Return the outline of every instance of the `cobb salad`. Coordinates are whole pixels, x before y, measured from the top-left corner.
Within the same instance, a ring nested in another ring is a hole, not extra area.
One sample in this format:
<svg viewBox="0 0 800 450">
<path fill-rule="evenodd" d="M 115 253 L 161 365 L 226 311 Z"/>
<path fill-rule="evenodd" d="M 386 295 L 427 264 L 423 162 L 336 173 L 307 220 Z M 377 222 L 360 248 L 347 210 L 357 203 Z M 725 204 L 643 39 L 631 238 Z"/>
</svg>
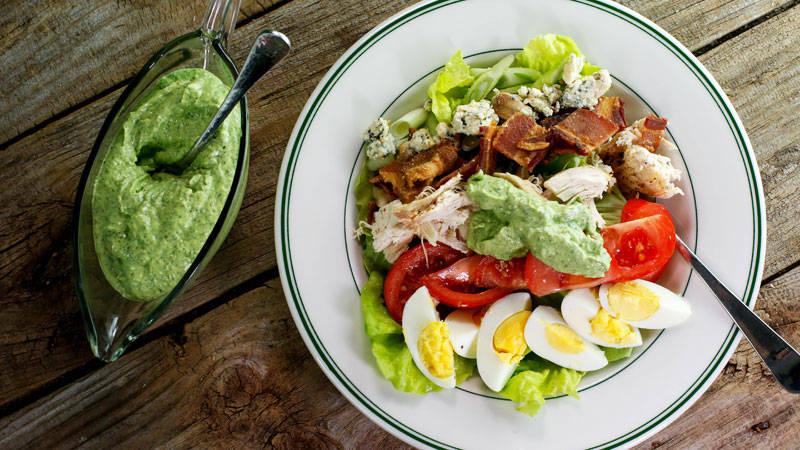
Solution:
<svg viewBox="0 0 800 450">
<path fill-rule="evenodd" d="M 490 67 L 472 67 L 456 51 L 428 88 L 426 103 L 396 119 L 377 118 L 363 135 L 366 160 L 354 186 L 359 224 L 355 231 L 369 278 L 360 295 L 365 327 L 379 371 L 400 391 L 420 394 L 452 388 L 477 373 L 487 388 L 515 402 L 518 410 L 534 416 L 549 397 L 565 394 L 577 397 L 578 384 L 585 374 L 627 357 L 643 342 L 641 330 L 670 328 L 687 320 L 692 313 L 688 301 L 656 283 L 675 250 L 675 228 L 667 208 L 653 201 L 683 194 L 676 184 L 682 176 L 667 156 L 672 145 L 664 136 L 667 119 L 650 115 L 628 124 L 622 98 L 607 94 L 613 82 L 608 71 L 590 63 L 570 37 L 548 34 L 533 38 L 519 53 L 502 58 Z"/>
</svg>

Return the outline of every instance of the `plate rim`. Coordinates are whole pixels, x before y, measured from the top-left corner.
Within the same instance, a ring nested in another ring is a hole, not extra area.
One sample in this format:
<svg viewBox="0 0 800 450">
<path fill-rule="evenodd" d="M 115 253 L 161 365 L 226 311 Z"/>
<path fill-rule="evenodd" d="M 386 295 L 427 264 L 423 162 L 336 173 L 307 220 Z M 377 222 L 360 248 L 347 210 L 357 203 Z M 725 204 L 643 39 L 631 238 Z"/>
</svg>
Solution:
<svg viewBox="0 0 800 450">
<path fill-rule="evenodd" d="M 416 431 L 392 417 L 364 395 L 340 370 L 317 337 L 308 322 L 298 288 L 289 275 L 293 275 L 288 239 L 288 209 L 294 166 L 305 135 L 298 139 L 311 123 L 317 110 L 340 77 L 364 52 L 381 39 L 404 24 L 422 15 L 453 4 L 462 3 L 467 0 L 428 0 L 406 8 L 388 18 L 373 28 L 352 45 L 330 68 L 310 96 L 296 122 L 283 156 L 276 194 L 275 223 L 275 246 L 279 272 L 284 293 L 295 324 L 312 356 L 330 381 L 358 410 L 391 434 L 412 445 L 422 445 L 433 448 L 455 448 L 450 445 Z M 746 304 L 753 309 L 763 273 L 766 238 L 766 217 L 764 193 L 757 162 L 745 128 L 729 99 L 712 75 L 694 55 L 676 39 L 656 24 L 632 10 L 611 0 L 562 0 L 591 7 L 623 20 L 644 32 L 666 48 L 685 65 L 711 96 L 726 121 L 735 140 L 747 174 L 748 189 L 754 206 L 752 258 L 745 293 Z M 607 448 L 638 443 L 659 431 L 674 421 L 700 397 L 723 369 L 741 338 L 740 332 L 732 325 L 720 349 L 706 368 L 683 394 L 656 416 L 618 437 L 591 448 Z"/>
</svg>

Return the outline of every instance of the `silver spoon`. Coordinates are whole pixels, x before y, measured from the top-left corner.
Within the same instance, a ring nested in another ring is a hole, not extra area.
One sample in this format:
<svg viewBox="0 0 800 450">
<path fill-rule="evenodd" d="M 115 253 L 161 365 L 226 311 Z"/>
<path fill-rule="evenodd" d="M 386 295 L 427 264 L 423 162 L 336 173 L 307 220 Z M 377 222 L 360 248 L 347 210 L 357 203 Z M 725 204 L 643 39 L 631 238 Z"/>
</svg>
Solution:
<svg viewBox="0 0 800 450">
<path fill-rule="evenodd" d="M 752 311 L 715 276 L 708 268 L 688 247 L 678 236 L 677 241 L 677 250 L 691 265 L 700 275 L 718 298 L 720 302 L 754 348 L 778 381 L 786 390 L 792 393 L 800 393 L 800 354 L 775 331 L 764 322 Z"/>
<path fill-rule="evenodd" d="M 157 171 L 179 174 L 193 162 L 206 143 L 212 138 L 217 129 L 223 122 L 253 84 L 265 74 L 289 53 L 291 46 L 289 39 L 282 33 L 270 30 L 266 30 L 261 32 L 255 41 L 243 66 L 230 91 L 209 123 L 205 130 L 195 142 L 193 146 L 181 159 L 176 162 L 158 167 Z"/>
</svg>

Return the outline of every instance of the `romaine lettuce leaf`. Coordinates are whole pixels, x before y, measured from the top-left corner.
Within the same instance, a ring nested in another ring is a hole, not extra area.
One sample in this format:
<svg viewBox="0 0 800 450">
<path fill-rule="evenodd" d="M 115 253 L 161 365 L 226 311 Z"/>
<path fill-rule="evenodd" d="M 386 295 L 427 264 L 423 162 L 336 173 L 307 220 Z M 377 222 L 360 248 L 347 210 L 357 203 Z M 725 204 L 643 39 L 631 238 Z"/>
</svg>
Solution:
<svg viewBox="0 0 800 450">
<path fill-rule="evenodd" d="M 601 347 L 604 352 L 606 357 L 609 362 L 612 362 L 624 359 L 630 357 L 633 351 L 633 348 L 615 348 Z"/>
<path fill-rule="evenodd" d="M 540 358 L 531 353 L 523 359 L 512 377 L 500 393 L 517 404 L 517 410 L 532 416 L 536 415 L 545 402 L 545 398 L 566 394 L 578 399 L 577 386 L 585 373 L 561 367 Z"/>
<path fill-rule="evenodd" d="M 437 76 L 436 80 L 428 87 L 428 97 L 432 100 L 431 109 L 439 122 L 444 122 L 449 123 L 452 119 L 454 108 L 459 105 L 467 90 L 474 80 L 469 65 L 464 61 L 460 49 L 451 57 Z"/>
<path fill-rule="evenodd" d="M 583 55 L 576 43 L 570 37 L 552 34 L 545 34 L 537 37 L 528 42 L 521 52 L 516 55 L 515 65 L 535 70 L 542 74 L 533 86 L 539 88 L 543 85 L 553 85 L 561 80 L 564 65 L 567 61 L 570 54 Z M 597 66 L 586 62 L 581 73 L 585 75 L 590 75 L 600 70 Z"/>
<path fill-rule="evenodd" d="M 366 332 L 371 342 L 371 349 L 380 371 L 386 379 L 390 381 L 396 389 L 404 392 L 422 394 L 440 390 L 440 388 L 423 375 L 415 365 L 410 352 L 405 343 L 402 331 L 402 327 L 390 317 L 383 303 L 382 297 L 384 276 L 378 271 L 373 271 L 361 292 L 361 308 L 364 319 Z M 474 361 L 456 356 L 455 364 L 456 376 L 458 383 L 471 376 L 475 367 Z"/>
<path fill-rule="evenodd" d="M 537 165 L 534 170 L 535 174 L 540 175 L 546 179 L 560 172 L 570 168 L 579 167 L 587 164 L 587 157 L 573 153 L 565 153 L 558 155 L 546 163 Z"/>
<path fill-rule="evenodd" d="M 595 205 L 597 210 L 603 218 L 607 226 L 616 224 L 621 221 L 621 213 L 623 208 L 627 202 L 627 200 L 623 195 L 618 186 L 616 184 L 600 198 L 595 200 Z"/>
</svg>

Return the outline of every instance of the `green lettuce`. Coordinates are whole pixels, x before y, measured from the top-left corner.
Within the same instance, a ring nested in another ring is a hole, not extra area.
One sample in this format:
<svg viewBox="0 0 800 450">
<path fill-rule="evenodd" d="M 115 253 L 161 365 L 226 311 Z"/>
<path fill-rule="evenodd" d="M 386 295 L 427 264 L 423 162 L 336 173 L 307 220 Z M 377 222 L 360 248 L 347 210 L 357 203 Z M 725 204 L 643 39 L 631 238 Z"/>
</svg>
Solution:
<svg viewBox="0 0 800 450">
<path fill-rule="evenodd" d="M 518 410 L 531 416 L 536 415 L 545 402 L 545 398 L 562 395 L 568 395 L 578 399 L 577 386 L 585 373 L 561 367 L 542 359 L 531 353 L 523 359 L 513 375 L 500 394 L 516 403 Z"/>
<path fill-rule="evenodd" d="M 356 179 L 354 187 L 356 209 L 357 211 L 357 217 L 359 222 L 366 220 L 369 214 L 370 203 L 374 200 L 373 190 L 373 186 L 369 183 L 369 179 L 374 175 L 366 166 L 363 166 Z"/>
<path fill-rule="evenodd" d="M 534 170 L 534 173 L 543 177 L 548 178 L 562 171 L 572 168 L 582 166 L 587 164 L 587 157 L 573 153 L 563 153 L 542 164 L 538 164 Z"/>
<path fill-rule="evenodd" d="M 516 55 L 514 66 L 524 67 L 538 71 L 542 74 L 533 86 L 540 88 L 543 85 L 552 85 L 561 80 L 564 65 L 568 60 L 570 53 L 579 56 L 583 55 L 576 43 L 570 37 L 552 34 L 544 34 L 530 40 L 525 46 L 521 52 Z M 600 70 L 600 68 L 587 62 L 582 69 L 582 75 L 590 75 Z"/>
<path fill-rule="evenodd" d="M 620 360 L 625 359 L 631 356 L 633 348 L 615 348 L 601 347 L 604 352 L 606 357 L 609 362 L 612 362 Z"/>
<path fill-rule="evenodd" d="M 410 352 L 405 343 L 401 326 L 391 318 L 384 305 L 382 298 L 384 276 L 378 271 L 373 271 L 370 276 L 361 293 L 361 308 L 364 319 L 366 333 L 371 343 L 371 349 L 379 369 L 383 376 L 392 383 L 395 388 L 404 392 L 422 394 L 440 390 L 440 388 L 423 375 L 415 365 Z M 455 367 L 457 383 L 461 382 L 473 374 L 475 367 L 475 361 L 455 356 Z"/>
<path fill-rule="evenodd" d="M 613 225 L 620 222 L 622 210 L 627 201 L 617 185 L 615 185 L 600 198 L 594 201 L 597 210 L 607 225 Z"/>
<path fill-rule="evenodd" d="M 431 109 L 439 122 L 445 122 L 449 123 L 452 119 L 453 112 L 456 106 L 460 104 L 468 89 L 473 84 L 474 78 L 470 70 L 470 66 L 464 61 L 460 49 L 451 57 L 437 76 L 436 80 L 428 87 L 428 96 L 431 100 Z"/>
</svg>

